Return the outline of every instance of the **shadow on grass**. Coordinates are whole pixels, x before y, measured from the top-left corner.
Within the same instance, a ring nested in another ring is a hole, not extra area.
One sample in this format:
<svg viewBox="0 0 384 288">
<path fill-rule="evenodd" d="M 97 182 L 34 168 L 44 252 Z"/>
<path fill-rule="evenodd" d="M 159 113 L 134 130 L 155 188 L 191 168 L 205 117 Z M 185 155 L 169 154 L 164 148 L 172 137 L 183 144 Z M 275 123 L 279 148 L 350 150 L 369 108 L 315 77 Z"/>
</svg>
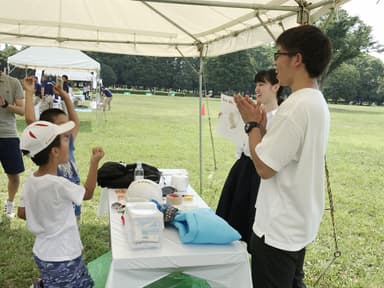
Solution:
<svg viewBox="0 0 384 288">
<path fill-rule="evenodd" d="M 29 287 L 38 276 L 39 274 L 33 259 L 32 249 L 35 237 L 28 230 L 24 221 L 17 218 L 10 220 L 2 216 L 2 222 L 0 225 L 0 242 L 2 247 L 0 257 L 0 287 L 14 288 Z M 81 239 L 84 246 L 84 251 L 83 253 L 85 262 L 87 263 L 110 251 L 109 242 L 109 226 L 102 224 L 93 224 L 83 223 L 80 228 Z"/>
</svg>

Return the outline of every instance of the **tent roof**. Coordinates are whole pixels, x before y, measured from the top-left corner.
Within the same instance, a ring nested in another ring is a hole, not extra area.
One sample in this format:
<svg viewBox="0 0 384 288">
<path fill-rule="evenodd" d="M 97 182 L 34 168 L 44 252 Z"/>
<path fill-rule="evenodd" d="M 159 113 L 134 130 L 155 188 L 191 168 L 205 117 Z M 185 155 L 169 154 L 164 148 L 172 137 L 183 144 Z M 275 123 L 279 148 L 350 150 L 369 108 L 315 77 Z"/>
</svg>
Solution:
<svg viewBox="0 0 384 288">
<path fill-rule="evenodd" d="M 84 53 L 78 50 L 74 50 L 54 47 L 29 47 L 8 58 L 8 64 L 19 67 L 33 69 L 59 71 L 63 72 L 66 71 L 72 71 L 91 72 L 98 73 L 100 70 L 100 64 L 96 61 Z"/>
<path fill-rule="evenodd" d="M 37 0 L 32 2 L 27 0 L 0 0 L 0 42 L 17 45 L 63 47 L 82 50 L 139 55 L 162 56 L 200 56 L 200 50 L 203 56 L 215 56 L 254 47 L 271 41 L 285 29 L 297 25 L 297 14 L 304 15 L 309 11 L 309 19 L 300 22 L 312 22 L 331 9 L 344 3 L 349 0 L 313 0 L 309 1 L 299 0 L 223 0 L 219 1 L 201 0 L 190 1 L 184 0 L 100 0 L 96 1 L 82 0 Z"/>
</svg>

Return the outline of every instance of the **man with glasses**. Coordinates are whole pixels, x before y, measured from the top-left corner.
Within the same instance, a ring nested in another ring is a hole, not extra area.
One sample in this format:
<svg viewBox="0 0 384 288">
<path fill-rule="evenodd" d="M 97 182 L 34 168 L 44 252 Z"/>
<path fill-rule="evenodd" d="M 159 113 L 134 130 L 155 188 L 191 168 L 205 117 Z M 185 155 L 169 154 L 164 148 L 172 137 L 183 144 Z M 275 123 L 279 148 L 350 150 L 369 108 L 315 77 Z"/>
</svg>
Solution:
<svg viewBox="0 0 384 288">
<path fill-rule="evenodd" d="M 328 138 L 330 117 L 326 102 L 318 86 L 317 78 L 324 72 L 331 58 L 331 43 L 325 34 L 314 26 L 305 25 L 286 30 L 277 38 L 276 45 L 278 50 L 274 55 L 278 81 L 283 86 L 290 86 L 292 93 L 287 100 L 282 103 L 265 134 L 265 113 L 248 98 L 236 96 L 235 101 L 246 125 L 252 159 L 258 173 L 262 179 L 256 204 L 256 214 L 250 248 L 252 256 L 252 274 L 254 288 L 280 287 L 279 288 L 305 287 L 303 268 L 305 253 L 305 247 L 315 239 L 321 220 L 324 208 L 324 158 Z"/>
</svg>

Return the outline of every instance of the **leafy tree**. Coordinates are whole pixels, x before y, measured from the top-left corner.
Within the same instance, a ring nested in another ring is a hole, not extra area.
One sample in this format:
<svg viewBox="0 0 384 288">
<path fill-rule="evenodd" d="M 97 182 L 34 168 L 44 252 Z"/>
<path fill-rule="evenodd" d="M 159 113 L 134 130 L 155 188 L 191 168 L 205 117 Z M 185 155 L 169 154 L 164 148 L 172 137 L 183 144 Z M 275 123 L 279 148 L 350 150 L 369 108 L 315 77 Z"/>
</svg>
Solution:
<svg viewBox="0 0 384 288">
<path fill-rule="evenodd" d="M 378 86 L 376 96 L 375 102 L 376 101 L 378 105 L 382 105 L 384 102 L 384 77 L 381 77 L 378 82 Z"/>
<path fill-rule="evenodd" d="M 360 75 L 359 70 L 355 66 L 350 64 L 342 63 L 339 67 L 330 74 L 326 83 L 323 90 L 325 95 L 328 95 L 328 100 L 332 100 L 333 103 L 337 103 L 341 98 L 347 103 L 354 101 L 356 101 L 359 95 L 357 91 L 360 84 Z"/>
<path fill-rule="evenodd" d="M 246 50 L 208 59 L 206 67 L 206 76 L 207 86 L 209 90 L 220 91 L 227 91 L 227 93 L 246 92 L 250 92 L 252 88 L 253 78 L 255 73 L 255 69 L 252 65 L 252 55 L 249 50 Z"/>
<path fill-rule="evenodd" d="M 106 64 L 102 64 L 101 67 L 101 75 L 100 75 L 103 80 L 103 85 L 108 86 L 115 84 L 116 80 L 116 75 L 111 66 L 110 66 Z"/>
<path fill-rule="evenodd" d="M 7 67 L 7 61 L 8 57 L 12 56 L 13 55 L 18 52 L 16 48 L 13 46 L 9 46 L 7 45 L 4 49 L 0 51 L 0 67 L 3 68 Z"/>
<path fill-rule="evenodd" d="M 199 67 L 200 63 L 200 58 L 175 58 L 177 65 L 176 65 L 174 81 L 173 86 L 169 87 L 175 89 L 185 89 L 195 91 L 197 91 L 199 87 L 198 76 Z"/>
<path fill-rule="evenodd" d="M 333 55 L 328 70 L 322 78 L 320 82 L 321 86 L 327 77 L 343 63 L 367 52 L 374 47 L 375 43 L 372 39 L 371 32 L 372 28 L 366 25 L 357 17 L 349 16 L 346 11 L 341 9 L 330 21 L 327 17 L 323 17 L 318 23 L 319 27 L 323 27 L 324 31 L 331 40 L 333 48 Z"/>
<path fill-rule="evenodd" d="M 273 43 L 248 50 L 250 54 L 250 60 L 255 74 L 259 71 L 269 69 L 273 67 L 274 65 L 273 53 L 275 52 L 276 48 L 275 48 Z"/>
<path fill-rule="evenodd" d="M 9 46 L 7 45 L 4 49 L 0 51 L 0 70 L 3 71 L 3 69 L 7 67 L 7 58 L 19 52 L 14 46 Z M 11 76 L 21 79 L 25 77 L 27 73 L 28 74 L 31 74 L 31 70 L 27 70 L 15 67 L 13 67 L 12 70 Z"/>
<path fill-rule="evenodd" d="M 373 102 L 377 102 L 377 92 L 381 79 L 384 74 L 384 63 L 379 59 L 370 55 L 366 54 L 349 61 L 360 71 L 361 79 L 359 86 L 357 87 L 357 91 L 359 95 L 359 99 L 358 103 L 361 105 L 365 102 L 370 105 Z"/>
</svg>

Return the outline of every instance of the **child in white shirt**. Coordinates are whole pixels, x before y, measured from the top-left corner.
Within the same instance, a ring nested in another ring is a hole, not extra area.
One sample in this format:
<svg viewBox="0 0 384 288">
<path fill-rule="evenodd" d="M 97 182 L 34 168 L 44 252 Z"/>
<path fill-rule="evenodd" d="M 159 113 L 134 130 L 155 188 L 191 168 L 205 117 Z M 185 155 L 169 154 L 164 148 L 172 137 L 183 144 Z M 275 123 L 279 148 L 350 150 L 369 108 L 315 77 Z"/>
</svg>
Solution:
<svg viewBox="0 0 384 288">
<path fill-rule="evenodd" d="M 76 218 L 73 212 L 73 203 L 80 205 L 82 201 L 91 199 L 96 185 L 98 163 L 105 153 L 101 147 L 93 148 L 88 176 L 83 187 L 73 183 L 66 179 L 57 175 L 57 166 L 68 161 L 69 149 L 69 136 L 74 126 L 74 122 L 70 121 L 61 125 L 57 125 L 44 121 L 36 121 L 25 128 L 21 137 L 21 149 L 25 155 L 29 156 L 39 168 L 27 178 L 22 191 L 18 213 L 19 218 L 26 219 L 28 228 L 36 237 L 33 249 L 34 259 L 40 271 L 44 287 L 93 287 L 93 282 L 82 259 L 82 245 L 78 228 L 76 222 Z"/>
</svg>

